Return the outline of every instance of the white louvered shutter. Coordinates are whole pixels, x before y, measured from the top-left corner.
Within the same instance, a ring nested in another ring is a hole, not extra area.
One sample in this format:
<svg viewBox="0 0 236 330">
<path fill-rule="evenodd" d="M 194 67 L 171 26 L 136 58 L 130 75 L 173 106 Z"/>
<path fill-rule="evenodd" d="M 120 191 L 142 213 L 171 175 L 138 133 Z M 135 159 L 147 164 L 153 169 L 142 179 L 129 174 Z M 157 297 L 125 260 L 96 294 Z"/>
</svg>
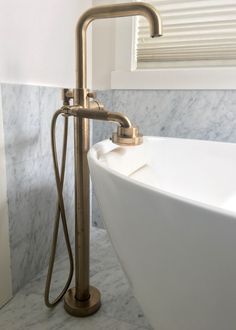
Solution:
<svg viewBox="0 0 236 330">
<path fill-rule="evenodd" d="M 225 66 L 236 65 L 236 0 L 200 0 L 196 1 L 188 0 L 161 0 L 157 1 L 150 1 L 160 12 L 163 22 L 163 36 L 160 38 L 149 38 L 148 22 L 143 18 L 138 18 L 136 26 L 136 60 L 138 69 L 168 67 L 218 66 Z"/>
</svg>

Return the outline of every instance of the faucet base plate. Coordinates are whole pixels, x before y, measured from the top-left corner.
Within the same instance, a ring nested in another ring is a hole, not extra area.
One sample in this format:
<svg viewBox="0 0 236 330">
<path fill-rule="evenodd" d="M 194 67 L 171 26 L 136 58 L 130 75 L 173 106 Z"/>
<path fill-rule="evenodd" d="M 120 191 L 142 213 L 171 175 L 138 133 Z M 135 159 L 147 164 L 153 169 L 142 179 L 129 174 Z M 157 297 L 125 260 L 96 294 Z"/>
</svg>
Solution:
<svg viewBox="0 0 236 330">
<path fill-rule="evenodd" d="M 64 307 L 67 312 L 71 315 L 79 317 L 85 317 L 93 314 L 97 312 L 101 305 L 101 295 L 98 289 L 92 286 L 90 286 L 90 295 L 89 299 L 84 301 L 80 301 L 75 298 L 75 288 L 72 288 L 68 290 L 64 297 Z"/>
</svg>

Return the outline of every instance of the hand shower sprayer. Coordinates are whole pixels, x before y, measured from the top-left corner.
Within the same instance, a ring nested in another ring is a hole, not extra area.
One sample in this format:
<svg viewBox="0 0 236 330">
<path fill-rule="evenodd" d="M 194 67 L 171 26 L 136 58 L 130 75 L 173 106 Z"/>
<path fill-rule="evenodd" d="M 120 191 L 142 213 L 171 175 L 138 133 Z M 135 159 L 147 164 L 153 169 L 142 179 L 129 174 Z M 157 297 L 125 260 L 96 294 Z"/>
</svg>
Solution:
<svg viewBox="0 0 236 330">
<path fill-rule="evenodd" d="M 96 312 L 99 308 L 101 304 L 100 297 L 100 293 L 98 289 L 89 285 L 89 236 L 90 232 L 89 209 L 89 173 L 87 161 L 87 153 L 89 149 L 89 119 L 102 120 L 118 123 L 118 131 L 112 135 L 112 141 L 117 144 L 134 146 L 142 143 L 142 137 L 137 128 L 133 126 L 128 118 L 121 113 L 111 112 L 107 111 L 95 98 L 95 94 L 88 91 L 87 86 L 86 49 L 86 31 L 88 26 L 93 20 L 98 19 L 142 15 L 148 20 L 150 27 L 150 33 L 151 37 L 158 37 L 162 35 L 162 28 L 161 19 L 156 9 L 152 6 L 146 3 L 140 2 L 133 2 L 131 3 L 126 3 L 93 7 L 85 12 L 79 19 L 76 29 L 76 88 L 73 90 L 63 89 L 63 96 L 64 105 L 53 115 L 51 127 L 51 135 L 52 151 L 58 198 L 55 220 L 52 244 L 45 290 L 45 304 L 49 307 L 54 307 L 64 296 L 64 306 L 66 311 L 72 315 L 79 316 L 87 316 Z M 63 194 L 63 188 L 66 158 L 68 123 L 69 116 L 74 118 L 74 148 L 75 170 L 75 288 L 68 289 L 72 280 L 74 267 L 73 255 L 70 243 L 67 225 Z M 66 244 L 70 262 L 70 269 L 68 278 L 64 288 L 57 298 L 50 303 L 49 295 L 57 242 L 60 216 L 61 217 Z M 60 171 L 57 156 L 57 149 L 55 135 L 56 125 L 57 119 L 60 115 L 64 115 L 64 134 L 62 150 L 61 167 Z M 74 105 L 69 105 L 71 100 Z"/>
</svg>

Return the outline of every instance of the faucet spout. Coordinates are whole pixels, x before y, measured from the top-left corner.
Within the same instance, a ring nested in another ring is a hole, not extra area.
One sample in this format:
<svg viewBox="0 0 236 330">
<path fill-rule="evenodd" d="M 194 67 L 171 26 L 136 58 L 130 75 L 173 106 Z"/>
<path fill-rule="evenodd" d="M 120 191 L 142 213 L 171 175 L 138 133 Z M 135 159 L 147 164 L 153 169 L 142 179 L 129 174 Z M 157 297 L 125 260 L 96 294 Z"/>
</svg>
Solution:
<svg viewBox="0 0 236 330">
<path fill-rule="evenodd" d="M 141 2 L 132 2 L 130 3 L 114 4 L 98 6 L 92 8 L 86 11 L 80 18 L 77 24 L 76 31 L 76 89 L 87 89 L 87 80 L 86 47 L 86 33 L 88 25 L 94 20 L 97 19 L 113 18 L 120 17 L 137 16 L 139 15 L 144 17 L 148 20 L 150 27 L 150 37 L 158 37 L 162 35 L 162 24 L 161 19 L 159 13 L 154 6 L 147 3 Z"/>
</svg>

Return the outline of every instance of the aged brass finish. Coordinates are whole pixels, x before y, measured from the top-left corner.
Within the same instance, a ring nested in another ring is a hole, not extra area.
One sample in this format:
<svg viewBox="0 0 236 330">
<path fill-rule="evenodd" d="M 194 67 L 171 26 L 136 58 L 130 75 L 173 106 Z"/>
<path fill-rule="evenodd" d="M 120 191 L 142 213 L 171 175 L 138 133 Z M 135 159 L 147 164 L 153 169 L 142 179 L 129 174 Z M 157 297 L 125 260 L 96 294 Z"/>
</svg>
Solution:
<svg viewBox="0 0 236 330">
<path fill-rule="evenodd" d="M 86 62 L 87 58 L 86 53 L 86 31 L 89 25 L 93 20 L 98 19 L 112 18 L 116 17 L 139 16 L 137 15 L 143 16 L 148 20 L 150 27 L 150 37 L 158 37 L 162 35 L 162 28 L 161 19 L 159 14 L 155 7 L 149 4 L 142 2 L 131 2 L 129 3 L 115 4 L 99 6 L 94 7 L 86 11 L 80 18 L 77 24 L 76 31 L 77 36 L 76 41 L 76 52 L 77 56 L 76 63 L 76 86 L 79 88 L 87 88 L 87 73 Z"/>
<path fill-rule="evenodd" d="M 119 145 L 126 145 L 131 146 L 142 144 L 143 140 L 143 137 L 141 133 L 140 135 L 138 128 L 136 127 L 130 127 L 126 128 L 121 126 L 119 127 L 118 128 L 116 133 L 115 131 L 112 135 L 112 142 Z"/>
<path fill-rule="evenodd" d="M 151 37 L 162 36 L 162 28 L 161 19 L 156 9 L 147 3 L 139 2 L 126 3 L 100 6 L 91 8 L 84 13 L 79 20 L 76 29 L 76 87 L 74 90 L 64 89 L 62 94 L 63 98 L 63 104 L 62 108 L 56 111 L 52 120 L 51 136 L 52 142 L 52 149 L 58 199 L 58 205 L 55 222 L 51 254 L 45 291 L 45 302 L 48 307 L 51 307 L 58 303 L 64 295 L 64 302 L 65 310 L 69 313 L 76 316 L 87 316 L 96 312 L 99 308 L 101 304 L 99 291 L 90 285 L 89 280 L 89 262 L 90 218 L 89 210 L 90 202 L 89 191 L 90 193 L 89 172 L 87 158 L 87 153 L 89 149 L 89 119 L 100 120 L 114 122 L 118 124 L 117 132 L 113 133 L 112 140 L 116 144 L 128 146 L 138 145 L 142 143 L 142 136 L 139 132 L 137 127 L 134 127 L 129 119 L 124 114 L 106 111 L 103 105 L 97 100 L 95 93 L 88 90 L 87 85 L 86 44 L 86 33 L 88 26 L 93 20 L 98 19 L 142 15 L 149 21 Z M 73 273 L 73 261 L 66 221 L 66 217 L 63 196 L 63 189 L 66 155 L 67 132 L 68 118 L 72 116 L 74 119 L 74 141 L 75 195 L 75 287 L 66 292 L 70 284 Z M 56 249 L 59 221 L 61 215 L 66 243 L 70 261 L 70 270 L 67 282 L 64 288 L 57 298 L 51 302 L 49 300 L 49 294 Z M 65 122 L 64 137 L 62 154 L 61 171 L 59 171 L 56 148 L 55 133 L 56 122 L 59 115 L 63 115 Z"/>
<path fill-rule="evenodd" d="M 94 287 L 90 286 L 89 290 L 90 294 L 90 296 L 88 300 L 82 301 L 76 299 L 75 296 L 76 289 L 74 288 L 69 289 L 65 295 L 64 300 L 64 307 L 66 311 L 70 314 L 74 316 L 85 317 L 93 314 L 100 308 L 101 304 L 101 296 L 99 290 Z"/>
<path fill-rule="evenodd" d="M 74 92 L 68 89 L 63 89 L 62 92 L 62 97 L 63 103 L 64 105 L 68 105 L 70 104 L 70 100 L 72 100 L 74 96 L 73 93 Z"/>
<path fill-rule="evenodd" d="M 68 132 L 68 116 L 64 116 L 64 132 L 62 152 L 61 169 L 61 173 L 59 173 L 59 167 L 57 157 L 57 149 L 55 135 L 56 121 L 58 116 L 64 112 L 62 110 L 54 114 L 51 126 L 51 136 L 52 150 L 54 169 L 56 181 L 56 185 L 58 194 L 57 211 L 56 211 L 54 227 L 52 244 L 49 263 L 48 272 L 46 282 L 44 299 L 47 307 L 53 307 L 61 300 L 68 289 L 72 280 L 74 267 L 73 256 L 70 243 L 67 225 L 66 216 L 63 197 L 62 192 L 63 188 L 65 171 L 66 159 L 67 142 Z M 52 275 L 54 262 L 55 261 L 57 240 L 58 236 L 59 224 L 60 216 L 61 216 L 66 244 L 67 249 L 69 257 L 70 267 L 68 278 L 66 283 L 63 289 L 59 295 L 52 301 L 50 301 L 49 296 Z"/>
</svg>

